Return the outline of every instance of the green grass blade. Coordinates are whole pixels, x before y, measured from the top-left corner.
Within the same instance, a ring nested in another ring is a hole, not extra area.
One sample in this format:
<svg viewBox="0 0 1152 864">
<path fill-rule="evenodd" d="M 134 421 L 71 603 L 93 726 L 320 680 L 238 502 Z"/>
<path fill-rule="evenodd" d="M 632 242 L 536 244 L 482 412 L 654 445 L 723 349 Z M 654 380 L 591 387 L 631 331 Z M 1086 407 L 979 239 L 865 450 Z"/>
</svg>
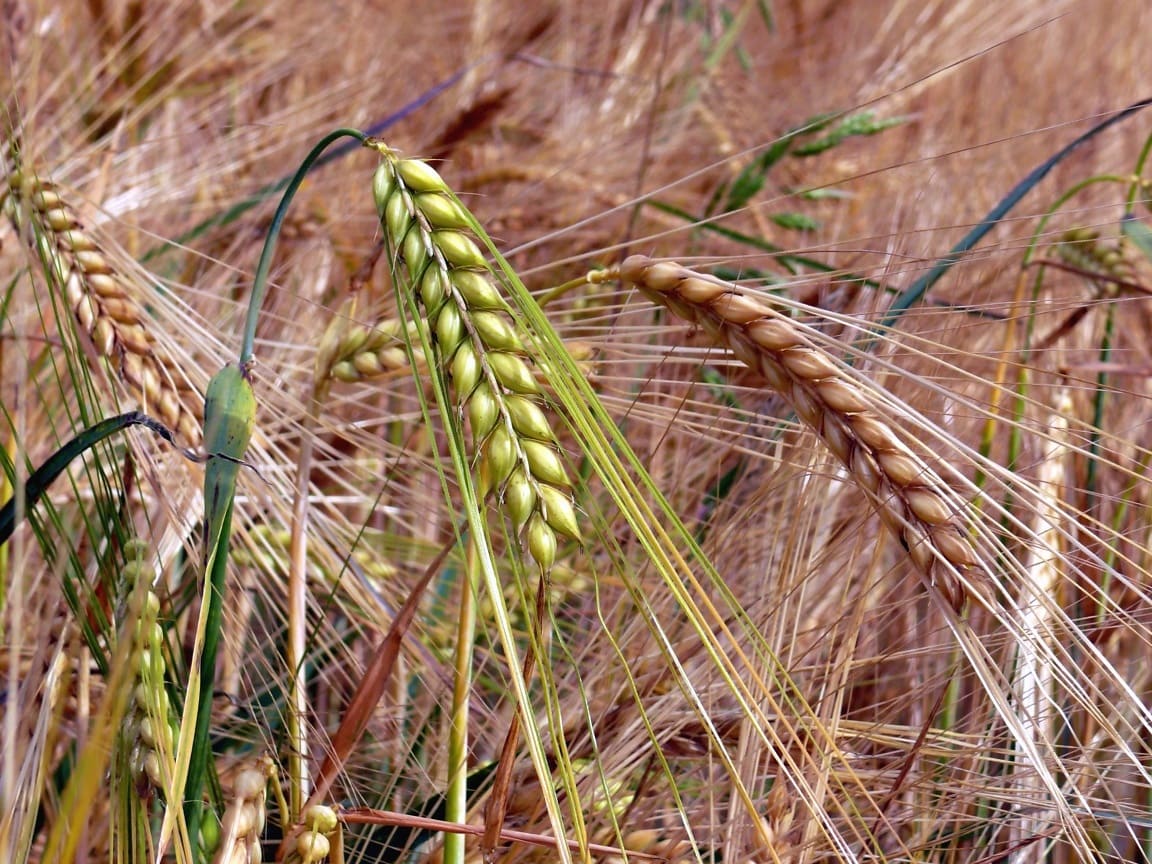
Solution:
<svg viewBox="0 0 1152 864">
<path fill-rule="evenodd" d="M 922 299 L 935 284 L 969 251 L 978 243 L 1057 165 L 1087 142 L 1112 126 L 1152 105 L 1152 97 L 1136 102 L 1089 129 L 1035 168 L 1008 193 L 948 254 L 941 258 L 921 277 L 899 296 L 876 326 L 878 332 L 892 327 L 906 311 Z"/>
<path fill-rule="evenodd" d="M 143 425 L 176 447 L 173 435 L 165 426 L 142 412 L 129 412 L 102 421 L 80 433 L 60 448 L 30 475 L 21 492 L 17 492 L 0 510 L 0 544 L 6 543 L 19 523 L 36 504 L 51 485 L 75 458 L 117 432 L 134 425 Z M 9 471 L 9 482 L 14 480 Z M 5 460 L 5 470 L 10 468 Z"/>
</svg>

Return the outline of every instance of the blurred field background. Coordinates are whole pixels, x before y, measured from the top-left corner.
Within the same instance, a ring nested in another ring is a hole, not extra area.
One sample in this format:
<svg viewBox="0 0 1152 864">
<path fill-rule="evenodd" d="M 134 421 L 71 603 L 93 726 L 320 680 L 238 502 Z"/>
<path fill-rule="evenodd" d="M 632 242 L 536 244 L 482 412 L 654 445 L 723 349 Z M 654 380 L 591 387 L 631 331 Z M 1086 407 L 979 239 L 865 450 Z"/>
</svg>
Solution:
<svg viewBox="0 0 1152 864">
<path fill-rule="evenodd" d="M 1142 167 L 1152 114 L 1135 113 L 1066 158 L 868 352 L 852 350 L 894 301 L 1040 162 L 1109 114 L 1150 95 L 1152 8 L 1129 0 L 621 2 L 461 3 L 2 2 L 5 174 L 23 169 L 55 183 L 121 276 L 162 368 L 174 370 L 191 415 L 211 374 L 235 357 L 250 284 L 281 182 L 327 130 L 354 125 L 435 166 L 507 257 L 685 529 L 675 575 L 658 565 L 569 434 L 560 435 L 588 527 L 583 544 L 563 543 L 548 591 L 551 638 L 536 667 L 533 704 L 564 818 L 550 821 L 528 753 L 517 750 L 506 824 L 525 833 L 584 838 L 570 860 L 990 862 L 1148 861 L 1152 855 L 1148 441 L 1150 244 L 1137 227 L 1149 221 Z M 358 147 L 310 173 L 288 214 L 257 335 L 257 430 L 240 483 L 212 720 L 215 761 L 208 808 L 226 821 L 237 776 L 266 754 L 290 787 L 290 681 L 304 680 L 304 775 L 315 775 L 396 612 L 452 535 L 459 515 L 444 497 L 444 434 L 420 412 L 426 371 L 408 362 L 398 325 L 388 354 L 314 398 L 316 351 L 332 321 L 393 327 L 398 314 L 387 262 L 371 266 L 381 231 L 371 192 L 376 156 Z M 142 588 L 125 576 L 129 537 L 143 541 L 158 602 L 170 700 L 179 705 L 195 635 L 201 562 L 201 469 L 147 433 L 133 431 L 78 463 L 0 553 L 1 838 L 5 860 L 154 861 L 164 797 L 135 772 L 130 635 Z M 983 554 L 984 587 L 1002 603 L 957 614 L 938 602 L 851 478 L 776 393 L 707 334 L 621 284 L 568 284 L 634 253 L 666 258 L 758 288 L 865 382 L 891 425 L 950 469 Z M 13 217 L 0 228 L 0 400 L 7 486 L 96 419 L 142 406 L 115 353 L 99 351 Z M 455 551 L 436 570 L 395 668 L 325 803 L 441 819 L 465 554 Z M 480 591 L 470 693 L 471 824 L 482 825 L 491 771 L 516 708 L 492 609 L 505 608 L 530 652 L 535 582 L 517 571 L 502 598 Z M 346 818 L 343 857 L 348 861 L 441 861 L 439 833 L 371 828 Z M 303 483 L 307 515 L 306 642 L 299 670 L 286 660 L 293 492 Z M 492 854 L 499 861 L 560 860 L 558 850 L 509 841 Z M 263 856 L 297 820 L 269 797 Z M 252 846 L 190 852 L 193 860 L 253 861 Z"/>
</svg>

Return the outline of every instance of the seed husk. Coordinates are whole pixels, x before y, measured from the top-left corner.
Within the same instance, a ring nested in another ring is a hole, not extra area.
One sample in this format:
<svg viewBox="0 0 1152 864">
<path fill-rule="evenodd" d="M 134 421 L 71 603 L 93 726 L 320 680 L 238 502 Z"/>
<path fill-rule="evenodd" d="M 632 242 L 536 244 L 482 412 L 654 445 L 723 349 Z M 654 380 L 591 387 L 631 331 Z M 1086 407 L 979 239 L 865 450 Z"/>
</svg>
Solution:
<svg viewBox="0 0 1152 864">
<path fill-rule="evenodd" d="M 575 511 L 571 499 L 560 490 L 552 486 L 541 484 L 538 489 L 545 520 L 549 526 L 558 532 L 574 540 L 579 540 L 581 535 Z"/>
<path fill-rule="evenodd" d="M 558 545 L 556 536 L 553 530 L 539 514 L 531 516 L 527 534 L 527 540 L 530 553 L 544 572 L 548 572 L 553 567 L 556 557 Z"/>
<path fill-rule="evenodd" d="M 552 431 L 544 412 L 536 402 L 524 396 L 508 395 L 505 399 L 505 406 L 514 427 L 518 434 L 525 437 L 542 441 L 549 441 L 552 437 Z"/>
<path fill-rule="evenodd" d="M 521 444 L 532 474 L 539 481 L 558 487 L 571 485 L 559 456 L 550 444 L 535 440 L 523 440 Z"/>
<path fill-rule="evenodd" d="M 522 394 L 534 394 L 539 392 L 539 385 L 523 360 L 517 355 L 506 352 L 493 352 L 487 355 L 488 362 L 498 382 L 513 393 Z"/>
</svg>

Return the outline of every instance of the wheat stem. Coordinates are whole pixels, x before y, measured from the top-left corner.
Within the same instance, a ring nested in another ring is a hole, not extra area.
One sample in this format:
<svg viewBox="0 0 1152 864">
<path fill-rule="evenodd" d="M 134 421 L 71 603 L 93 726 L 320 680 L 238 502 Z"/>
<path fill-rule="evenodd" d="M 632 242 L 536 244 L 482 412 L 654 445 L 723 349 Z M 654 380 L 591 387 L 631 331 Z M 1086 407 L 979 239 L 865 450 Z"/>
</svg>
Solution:
<svg viewBox="0 0 1152 864">
<path fill-rule="evenodd" d="M 245 366 L 253 360 L 255 332 L 277 241 L 290 204 L 308 172 L 330 145 L 341 138 L 350 137 L 363 142 L 366 136 L 360 130 L 341 128 L 331 132 L 319 141 L 307 155 L 288 184 L 272 219 L 258 263 L 245 322 L 240 353 L 240 363 Z"/>
</svg>

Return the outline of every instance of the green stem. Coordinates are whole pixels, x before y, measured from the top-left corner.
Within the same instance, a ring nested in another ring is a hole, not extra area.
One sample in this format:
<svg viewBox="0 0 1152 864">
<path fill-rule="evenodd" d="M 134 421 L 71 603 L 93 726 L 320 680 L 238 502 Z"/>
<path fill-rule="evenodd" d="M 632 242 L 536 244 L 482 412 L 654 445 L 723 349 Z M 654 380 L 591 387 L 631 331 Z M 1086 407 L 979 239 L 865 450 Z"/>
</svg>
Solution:
<svg viewBox="0 0 1152 864">
<path fill-rule="evenodd" d="M 448 764 L 448 780 L 445 817 L 447 821 L 463 824 L 467 821 L 468 773 L 467 769 L 469 709 L 476 624 L 476 595 L 479 585 L 477 541 L 470 538 L 467 567 L 462 582 L 455 657 L 453 703 L 450 725 Z M 464 864 L 466 834 L 446 833 L 444 838 L 443 857 L 444 864 Z"/>
<path fill-rule="evenodd" d="M 252 361 L 256 326 L 266 289 L 272 258 L 284 218 L 295 194 L 310 169 L 330 145 L 344 137 L 352 137 L 363 143 L 367 136 L 358 130 L 349 128 L 340 128 L 326 135 L 307 155 L 287 186 L 272 220 L 258 264 L 254 280 L 246 319 L 240 356 L 240 362 L 243 367 Z"/>
</svg>

